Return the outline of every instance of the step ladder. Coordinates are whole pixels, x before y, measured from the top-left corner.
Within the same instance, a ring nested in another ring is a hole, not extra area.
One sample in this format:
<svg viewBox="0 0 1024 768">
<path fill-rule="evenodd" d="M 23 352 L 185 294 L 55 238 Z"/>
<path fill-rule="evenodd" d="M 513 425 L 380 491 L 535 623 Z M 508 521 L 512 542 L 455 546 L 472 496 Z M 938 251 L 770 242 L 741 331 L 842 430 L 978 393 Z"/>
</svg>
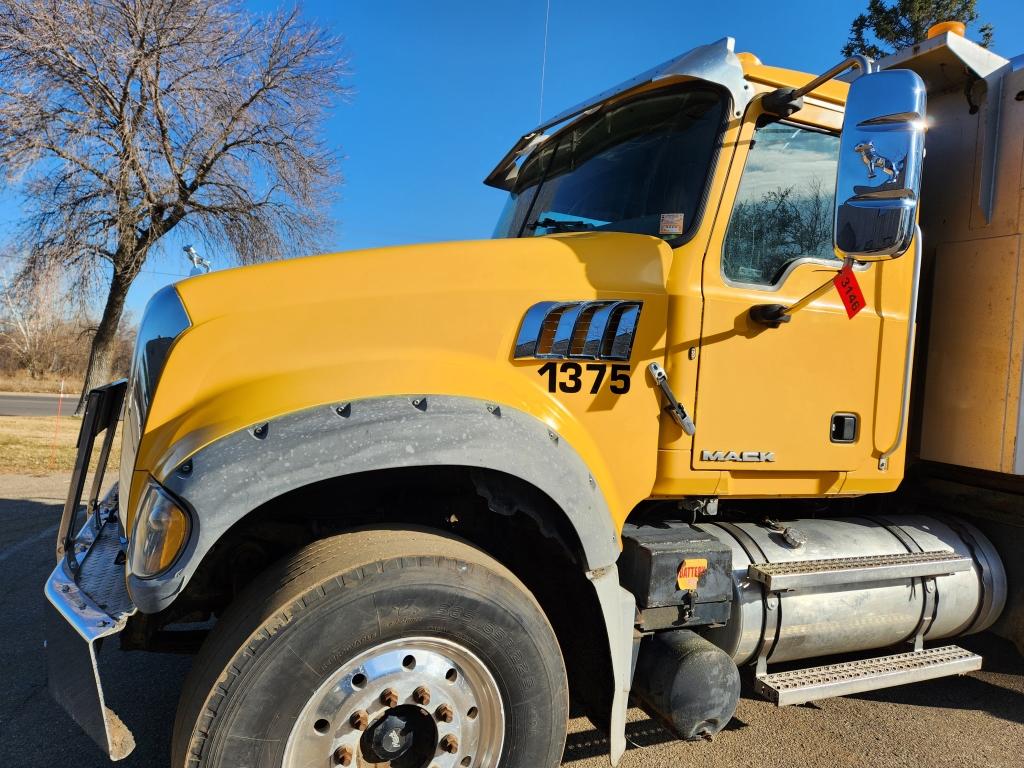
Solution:
<svg viewBox="0 0 1024 768">
<path fill-rule="evenodd" d="M 972 558 L 951 552 L 933 551 L 842 558 L 751 564 L 748 568 L 748 579 L 765 584 L 768 591 L 776 592 L 828 586 L 946 575 L 971 569 Z"/>
<path fill-rule="evenodd" d="M 755 678 L 755 689 L 758 694 L 780 706 L 801 704 L 812 701 L 891 687 L 953 675 L 960 675 L 981 669 L 982 657 L 954 645 L 949 645 L 863 660 L 768 674 Z"/>
<path fill-rule="evenodd" d="M 912 551 L 896 554 L 769 563 L 757 561 L 748 566 L 747 579 L 764 587 L 769 626 L 758 650 L 755 674 L 755 692 L 779 706 L 792 705 L 976 671 L 982 667 L 982 657 L 954 645 L 924 649 L 924 636 L 934 617 L 936 604 L 936 577 L 971 569 L 973 558 L 946 551 L 922 551 L 902 530 L 894 531 Z M 913 651 L 861 660 L 774 673 L 767 672 L 767 659 L 775 645 L 781 621 L 781 593 L 834 585 L 866 584 L 903 579 L 920 579 L 925 600 L 922 615 L 912 637 Z"/>
</svg>

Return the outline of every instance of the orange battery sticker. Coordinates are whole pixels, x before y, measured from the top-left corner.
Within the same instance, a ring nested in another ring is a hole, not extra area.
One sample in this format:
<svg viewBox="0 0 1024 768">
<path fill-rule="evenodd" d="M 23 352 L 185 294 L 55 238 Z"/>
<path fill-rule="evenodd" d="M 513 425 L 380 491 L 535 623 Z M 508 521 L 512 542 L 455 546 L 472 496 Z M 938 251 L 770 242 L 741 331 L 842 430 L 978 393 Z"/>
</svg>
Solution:
<svg viewBox="0 0 1024 768">
<path fill-rule="evenodd" d="M 677 577 L 677 587 L 681 590 L 696 590 L 700 578 L 705 574 L 708 569 L 708 563 L 707 559 L 685 559 L 679 566 Z"/>
</svg>

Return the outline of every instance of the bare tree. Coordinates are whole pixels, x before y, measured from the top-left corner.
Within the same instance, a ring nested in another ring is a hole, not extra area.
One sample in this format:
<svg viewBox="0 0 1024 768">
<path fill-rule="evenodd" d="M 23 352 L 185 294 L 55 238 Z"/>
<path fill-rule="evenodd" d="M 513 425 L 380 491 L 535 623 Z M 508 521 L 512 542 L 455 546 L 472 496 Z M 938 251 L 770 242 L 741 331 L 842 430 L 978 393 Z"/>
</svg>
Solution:
<svg viewBox="0 0 1024 768">
<path fill-rule="evenodd" d="M 765 191 L 759 199 L 747 200 L 736 204 L 730 220 L 723 259 L 735 273 L 748 272 L 747 277 L 770 283 L 789 262 L 798 257 L 835 258 L 832 250 L 833 194 L 825 192 L 821 179 L 814 176 L 798 188 L 794 186 Z"/>
<path fill-rule="evenodd" d="M 154 245 L 172 229 L 186 230 L 244 264 L 298 253 L 313 248 L 328 228 L 325 209 L 338 182 L 337 158 L 321 137 L 322 122 L 330 106 L 349 92 L 342 82 L 347 70 L 339 38 L 301 20 L 297 8 L 266 16 L 247 13 L 235 0 L 0 0 L 0 171 L 20 181 L 27 213 L 19 237 L 28 248 L 27 269 L 37 271 L 55 263 L 82 275 L 105 265 L 111 283 L 93 341 L 83 394 L 106 378 L 127 292 Z"/>
<path fill-rule="evenodd" d="M 0 351 L 34 379 L 54 368 L 63 335 L 66 306 L 59 289 L 59 277 L 52 268 L 33 275 L 14 274 L 10 271 L 0 272 Z"/>
</svg>

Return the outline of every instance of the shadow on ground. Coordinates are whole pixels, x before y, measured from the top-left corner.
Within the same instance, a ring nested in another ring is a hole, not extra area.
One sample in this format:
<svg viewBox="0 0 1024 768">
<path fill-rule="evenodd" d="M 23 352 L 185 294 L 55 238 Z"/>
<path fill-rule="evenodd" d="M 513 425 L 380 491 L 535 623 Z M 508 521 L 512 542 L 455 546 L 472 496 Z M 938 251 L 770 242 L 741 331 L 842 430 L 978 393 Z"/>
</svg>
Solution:
<svg viewBox="0 0 1024 768">
<path fill-rule="evenodd" d="M 1011 723 L 1024 724 L 1024 694 L 991 680 L 994 675 L 1005 675 L 1017 678 L 1024 676 L 1024 660 L 1012 643 L 989 633 L 960 638 L 950 641 L 983 657 L 987 680 L 976 676 L 965 676 L 958 679 L 955 686 L 915 685 L 886 689 L 857 695 L 851 698 L 867 701 L 882 702 L 915 706 L 939 707 L 948 709 L 981 711 Z"/>
<path fill-rule="evenodd" d="M 674 745 L 675 738 L 656 721 L 633 709 L 627 727 L 629 748 L 623 765 L 650 768 L 684 765 L 777 768 L 797 765 L 902 767 L 910 764 L 956 768 L 967 766 L 1019 766 L 1024 746 L 1024 661 L 1011 644 L 989 633 L 955 641 L 985 657 L 985 671 L 968 677 L 939 680 L 780 710 L 752 696 L 748 677 L 738 714 L 712 744 L 701 742 Z M 43 639 L 44 599 L 41 588 L 54 564 L 55 531 L 63 500 L 48 494 L 37 501 L 0 498 L 0 614 L 6 619 L 0 625 L 0 764 L 22 768 L 49 768 L 58 764 L 79 768 L 106 768 L 110 762 L 48 695 Z M 115 640 L 101 651 L 108 702 L 134 733 L 139 747 L 119 766 L 126 768 L 158 768 L 168 765 L 170 735 L 183 678 L 191 663 L 190 657 L 120 651 Z M 608 739 L 579 716 L 573 720 L 564 755 L 565 764 L 586 768 L 607 765 Z M 0 495 L 13 495 L 0 484 Z"/>
<path fill-rule="evenodd" d="M 63 503 L 58 499 L 40 501 L 0 498 L 0 615 L 4 616 L 0 635 L 0 764 L 22 768 L 40 768 L 67 764 L 79 768 L 105 768 L 110 765 L 106 757 L 49 696 L 44 645 L 45 603 L 43 584 L 54 566 L 56 531 Z M 121 652 L 114 641 L 100 651 L 100 664 L 111 673 L 104 677 L 109 704 L 134 732 L 139 748 L 127 759 L 117 765 L 126 768 L 157 768 L 168 764 L 170 733 L 181 682 L 191 662 L 190 657 Z"/>
</svg>

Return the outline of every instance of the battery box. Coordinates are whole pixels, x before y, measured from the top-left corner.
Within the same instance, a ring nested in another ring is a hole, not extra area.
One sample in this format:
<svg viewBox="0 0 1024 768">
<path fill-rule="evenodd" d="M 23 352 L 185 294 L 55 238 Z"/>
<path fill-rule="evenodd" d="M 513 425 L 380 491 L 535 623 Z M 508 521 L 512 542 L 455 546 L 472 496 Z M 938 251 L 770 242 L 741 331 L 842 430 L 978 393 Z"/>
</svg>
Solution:
<svg viewBox="0 0 1024 768">
<path fill-rule="evenodd" d="M 622 531 L 623 551 L 619 561 L 620 584 L 635 596 L 640 613 L 641 628 L 653 630 L 674 627 L 687 627 L 727 623 L 733 597 L 732 556 L 730 547 L 713 536 L 687 523 L 679 521 L 659 521 L 639 525 L 627 524 Z"/>
</svg>

